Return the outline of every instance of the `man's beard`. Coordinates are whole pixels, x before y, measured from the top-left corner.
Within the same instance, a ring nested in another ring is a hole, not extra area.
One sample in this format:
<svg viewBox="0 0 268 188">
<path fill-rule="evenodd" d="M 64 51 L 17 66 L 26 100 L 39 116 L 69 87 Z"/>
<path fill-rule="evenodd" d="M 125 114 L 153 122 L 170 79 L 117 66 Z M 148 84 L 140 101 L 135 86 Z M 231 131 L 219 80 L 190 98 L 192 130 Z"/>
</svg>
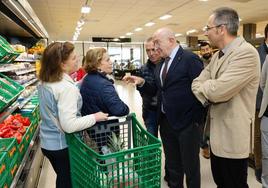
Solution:
<svg viewBox="0 0 268 188">
<path fill-rule="evenodd" d="M 212 54 L 210 53 L 206 53 L 202 55 L 203 58 L 207 60 L 210 58 L 211 58 Z"/>
</svg>

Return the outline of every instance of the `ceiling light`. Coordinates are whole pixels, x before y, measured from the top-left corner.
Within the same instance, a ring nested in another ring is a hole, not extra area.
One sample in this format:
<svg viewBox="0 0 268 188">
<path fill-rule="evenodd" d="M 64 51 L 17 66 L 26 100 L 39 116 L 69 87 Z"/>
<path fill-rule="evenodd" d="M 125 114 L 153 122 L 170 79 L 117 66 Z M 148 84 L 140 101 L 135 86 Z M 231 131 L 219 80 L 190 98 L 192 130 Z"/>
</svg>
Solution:
<svg viewBox="0 0 268 188">
<path fill-rule="evenodd" d="M 81 9 L 81 13 L 87 14 L 90 13 L 91 8 L 87 5 L 84 5 Z"/>
<path fill-rule="evenodd" d="M 239 22 L 243 21 L 241 20 L 243 19 L 239 18 Z"/>
<path fill-rule="evenodd" d="M 125 34 L 128 36 L 133 35 L 133 33 L 129 32 Z"/>
<path fill-rule="evenodd" d="M 167 15 L 164 15 L 159 18 L 160 20 L 164 20 L 168 19 L 172 17 L 173 16 L 169 14 L 165 14 Z"/>
<path fill-rule="evenodd" d="M 140 31 L 144 29 L 140 27 L 139 27 L 134 30 L 136 31 Z"/>
<path fill-rule="evenodd" d="M 125 36 L 121 36 L 118 38 L 125 38 Z"/>
<path fill-rule="evenodd" d="M 256 38 L 261 38 L 265 36 L 259 33 L 256 33 L 256 36 L 255 34 Z"/>
<path fill-rule="evenodd" d="M 114 38 L 113 41 L 120 41 L 120 39 L 118 38 Z"/>
<path fill-rule="evenodd" d="M 76 27 L 76 31 L 81 31 L 82 29 L 82 27 Z"/>
<path fill-rule="evenodd" d="M 180 33 L 176 33 L 175 36 L 176 37 L 182 36 L 182 34 Z"/>
<path fill-rule="evenodd" d="M 187 34 L 188 35 L 192 33 L 194 33 L 199 32 L 195 29 L 191 29 L 193 30 L 190 30 L 186 32 Z"/>
<path fill-rule="evenodd" d="M 144 25 L 148 27 L 155 25 L 154 24 L 156 23 L 152 22 L 149 22 Z"/>
<path fill-rule="evenodd" d="M 85 21 L 81 19 L 77 22 L 78 27 L 80 27 L 85 24 Z"/>
</svg>

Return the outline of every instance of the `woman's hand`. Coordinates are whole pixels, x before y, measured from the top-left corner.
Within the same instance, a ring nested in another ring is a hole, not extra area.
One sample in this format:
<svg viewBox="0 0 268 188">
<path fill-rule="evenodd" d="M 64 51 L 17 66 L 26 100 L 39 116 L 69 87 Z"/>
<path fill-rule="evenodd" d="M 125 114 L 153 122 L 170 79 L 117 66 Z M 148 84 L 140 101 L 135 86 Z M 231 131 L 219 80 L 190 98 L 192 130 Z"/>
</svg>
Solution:
<svg viewBox="0 0 268 188">
<path fill-rule="evenodd" d="M 108 114 L 106 113 L 100 112 L 95 113 L 94 115 L 96 122 L 103 121 L 107 120 L 108 118 Z"/>
</svg>

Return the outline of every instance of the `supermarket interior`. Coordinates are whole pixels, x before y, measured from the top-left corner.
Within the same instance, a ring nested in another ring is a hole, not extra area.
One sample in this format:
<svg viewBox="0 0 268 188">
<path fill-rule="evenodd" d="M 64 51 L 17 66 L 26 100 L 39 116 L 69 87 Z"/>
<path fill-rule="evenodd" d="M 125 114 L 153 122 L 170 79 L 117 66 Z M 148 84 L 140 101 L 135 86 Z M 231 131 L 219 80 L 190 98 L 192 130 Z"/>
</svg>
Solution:
<svg viewBox="0 0 268 188">
<path fill-rule="evenodd" d="M 51 158 L 48 159 L 50 149 L 43 147 L 45 140 L 56 134 L 60 135 L 60 149 L 51 149 L 51 151 L 65 150 L 64 145 L 68 146 L 67 154 L 70 164 L 70 177 L 73 187 L 90 187 L 94 188 L 127 187 L 163 187 L 182 187 L 175 183 L 178 171 L 173 173 L 172 163 L 167 160 L 173 154 L 166 154 L 168 146 L 162 146 L 168 143 L 163 137 L 168 135 L 160 127 L 170 123 L 168 113 L 164 109 L 164 104 L 159 100 L 167 90 L 156 91 L 150 88 L 143 90 L 150 81 L 150 75 L 157 83 L 157 71 L 149 74 L 145 68 L 149 62 L 155 66 L 153 58 L 157 58 L 157 48 L 161 48 L 162 33 L 169 33 L 175 41 L 175 47 L 196 55 L 198 61 L 213 60 L 212 53 L 226 52 L 233 47 L 222 48 L 211 41 L 217 36 L 209 33 L 218 30 L 229 32 L 228 23 L 212 24 L 211 19 L 216 19 L 215 9 L 226 7 L 236 10 L 239 16 L 237 35 L 253 46 L 257 54 L 257 50 L 264 44 L 268 55 L 268 0 L 96 0 L 0 0 L 0 172 L 0 188 L 44 188 L 69 187 L 60 184 L 56 174 L 56 163 L 52 168 Z M 243 144 L 249 147 L 246 159 L 247 169 L 247 185 L 251 188 L 268 188 L 268 161 L 261 163 L 264 159 L 256 148 L 266 147 L 266 158 L 268 151 L 268 136 L 266 142 L 267 146 L 261 145 L 260 134 L 258 147 L 256 139 L 256 129 L 254 125 L 255 111 L 261 109 L 254 109 L 254 116 L 246 129 L 248 142 Z M 206 132 L 197 126 L 200 133 L 198 151 L 200 163 L 199 185 L 191 185 L 191 169 L 181 163 L 183 187 L 207 188 L 220 187 L 215 178 L 211 161 L 214 156 L 209 147 L 210 141 L 206 140 L 208 145 L 206 154 L 203 147 L 199 147 Z M 67 62 L 74 52 L 76 65 L 84 72 L 72 71 L 64 65 L 59 66 L 61 71 L 51 81 L 46 74 L 56 74 L 58 64 L 44 64 L 60 54 L 60 63 Z M 150 132 L 145 115 L 145 105 L 154 105 L 154 114 L 158 119 L 156 134 Z M 64 99 L 66 104 L 60 104 L 62 97 L 54 98 L 57 87 L 53 82 L 62 80 L 78 85 L 73 89 L 66 83 Z M 104 53 L 100 61 L 107 57 L 111 67 L 102 67 L 98 64 L 90 65 L 90 58 L 96 58 L 93 53 Z M 226 111 L 239 103 L 227 103 L 233 100 L 231 97 L 227 100 L 212 102 L 208 100 L 211 109 L 218 104 L 226 103 Z M 163 72 L 174 64 L 159 68 L 158 73 L 160 85 L 164 87 L 164 79 L 168 78 L 168 73 L 163 77 Z M 211 47 L 211 57 L 203 56 L 202 45 Z M 90 74 L 94 71 L 101 75 L 102 82 L 90 83 L 95 77 Z M 155 62 L 165 64 L 166 59 L 173 59 L 172 54 L 167 58 L 158 54 L 158 58 Z M 68 126 L 76 124 L 83 128 L 70 128 L 66 131 L 62 121 L 69 121 Z M 107 105 L 99 111 L 109 114 L 108 122 L 105 114 L 97 114 L 96 105 Z M 178 104 L 179 94 L 170 96 L 171 103 Z M 182 143 L 180 131 L 185 131 L 185 127 L 181 129 L 174 129 L 175 134 Z M 202 103 L 192 86 L 191 97 Z M 99 93 L 87 97 L 92 90 L 100 88 Z M 232 134 L 225 137 L 226 143 L 234 139 Z M 226 184 L 222 188 L 237 188 L 242 185 L 232 187 Z M 92 49 L 105 49 L 105 52 L 96 52 Z M 52 93 L 54 99 L 43 99 Z M 50 52 L 60 44 L 58 52 Z M 50 101 L 55 102 L 55 107 L 47 105 Z M 85 101 L 97 104 L 86 106 Z M 77 100 L 73 105 L 69 98 Z M 188 150 L 192 150 L 192 146 L 186 144 Z M 64 118 L 71 113 L 74 117 Z M 241 159 L 231 156 L 230 160 Z M 72 49 L 70 53 L 66 51 L 67 47 Z M 262 169 L 265 164 L 267 167 L 266 172 Z M 161 120 L 162 116 L 166 118 L 166 122 Z M 98 138 L 100 134 L 107 138 Z M 172 43 L 170 39 L 165 45 Z M 241 100 L 249 100 L 239 96 Z M 263 75 L 259 72 L 258 79 Z M 254 92 L 256 97 L 258 88 Z M 150 102 L 146 101 L 150 95 Z M 181 114 L 177 114 L 177 121 Z M 197 122 L 190 122 L 191 126 Z M 207 110 L 208 114 L 214 112 Z M 181 104 L 185 105 L 182 98 Z M 223 15 L 221 19 L 227 19 Z M 208 92 L 203 88 L 202 92 Z M 113 109 L 115 113 L 108 111 Z M 195 119 L 195 115 L 189 119 Z M 268 132 L 266 127 L 266 137 Z M 91 137 L 93 131 L 95 135 Z M 169 175 L 168 171 L 174 175 Z"/>
</svg>

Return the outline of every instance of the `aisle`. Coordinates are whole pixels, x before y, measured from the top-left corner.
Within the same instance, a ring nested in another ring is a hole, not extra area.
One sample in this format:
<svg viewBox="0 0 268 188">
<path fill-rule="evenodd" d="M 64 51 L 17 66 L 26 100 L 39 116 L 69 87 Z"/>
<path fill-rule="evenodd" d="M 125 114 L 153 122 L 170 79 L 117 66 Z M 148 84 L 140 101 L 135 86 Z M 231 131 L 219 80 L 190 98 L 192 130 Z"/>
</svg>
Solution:
<svg viewBox="0 0 268 188">
<path fill-rule="evenodd" d="M 130 85 L 127 85 L 121 81 L 116 81 L 116 89 L 118 92 L 122 100 L 130 107 L 130 111 L 136 113 L 137 117 L 140 122 L 143 122 L 142 117 L 142 110 L 141 112 L 142 101 L 138 91 L 136 90 L 134 86 Z M 46 159 L 45 158 L 43 169 L 41 173 L 40 179 L 39 183 L 38 188 L 55 188 L 55 174 L 48 160 Z M 201 180 L 202 188 L 215 188 L 216 186 L 213 181 L 210 168 L 210 161 L 200 156 L 201 164 Z M 255 179 L 254 171 L 252 168 L 248 168 L 248 183 L 250 188 L 261 188 L 261 184 L 258 183 Z M 168 188 L 167 184 L 166 183 L 162 178 L 162 188 Z M 163 177 L 164 172 L 162 169 L 162 175 Z M 162 161 L 163 162 L 164 160 L 164 156 Z M 163 163 L 162 166 L 163 168 Z"/>
</svg>

